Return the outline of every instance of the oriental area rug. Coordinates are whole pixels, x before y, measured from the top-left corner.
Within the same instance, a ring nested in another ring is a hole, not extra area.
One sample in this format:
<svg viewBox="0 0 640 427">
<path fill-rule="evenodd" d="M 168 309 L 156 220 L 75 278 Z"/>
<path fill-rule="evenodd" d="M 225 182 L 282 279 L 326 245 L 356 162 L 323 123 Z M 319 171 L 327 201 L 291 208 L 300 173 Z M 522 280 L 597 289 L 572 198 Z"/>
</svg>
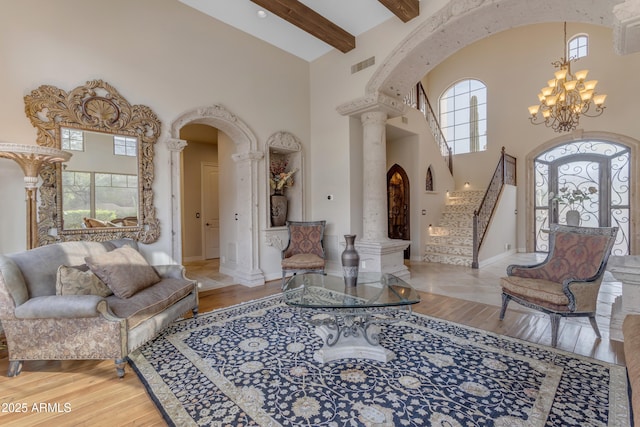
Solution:
<svg viewBox="0 0 640 427">
<path fill-rule="evenodd" d="M 314 360 L 314 354 L 323 344 L 314 327 L 303 320 L 297 309 L 286 305 L 279 295 L 211 312 L 173 323 L 161 336 L 131 354 L 130 362 L 169 425 L 194 426 L 478 426 L 630 426 L 631 420 L 625 367 L 606 363 L 414 313 L 411 318 L 384 326 L 380 344 L 395 353 L 395 358 L 385 363 L 364 359 L 343 359 L 323 364 Z"/>
</svg>

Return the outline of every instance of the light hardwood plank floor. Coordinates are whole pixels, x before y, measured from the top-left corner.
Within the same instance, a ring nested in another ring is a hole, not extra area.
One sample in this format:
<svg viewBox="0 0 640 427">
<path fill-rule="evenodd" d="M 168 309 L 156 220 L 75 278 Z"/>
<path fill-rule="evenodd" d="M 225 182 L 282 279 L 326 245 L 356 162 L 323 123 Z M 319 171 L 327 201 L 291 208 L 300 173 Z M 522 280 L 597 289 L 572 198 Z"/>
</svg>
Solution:
<svg viewBox="0 0 640 427">
<path fill-rule="evenodd" d="M 157 426 L 165 424 L 160 413 L 152 402 L 139 379 L 129 367 L 123 380 L 117 378 L 113 361 L 26 361 L 20 375 L 11 379 L 5 376 L 8 366 L 6 352 L 0 354 L 0 426 Z M 465 282 L 465 275 L 488 277 L 486 272 L 416 264 L 411 268 L 415 275 L 411 282 L 421 290 L 422 301 L 413 308 L 416 312 L 544 345 L 550 344 L 550 330 L 548 317 L 519 307 L 511 302 L 504 321 L 499 321 L 499 306 L 493 303 L 484 303 L 443 295 L 447 290 L 434 284 L 437 280 L 417 270 L 436 270 L 442 282 L 457 277 L 455 283 Z M 559 335 L 560 349 L 618 364 L 624 364 L 622 342 L 609 341 L 607 315 L 597 318 L 604 335 L 602 341 L 596 338 L 588 322 L 576 319 L 562 320 Z M 200 313 L 256 299 L 280 292 L 281 281 L 277 280 L 261 286 L 250 288 L 234 285 L 203 291 L 200 295 Z M 604 290 L 603 304 L 610 306 Z M 421 275 L 425 283 L 416 283 Z"/>
</svg>

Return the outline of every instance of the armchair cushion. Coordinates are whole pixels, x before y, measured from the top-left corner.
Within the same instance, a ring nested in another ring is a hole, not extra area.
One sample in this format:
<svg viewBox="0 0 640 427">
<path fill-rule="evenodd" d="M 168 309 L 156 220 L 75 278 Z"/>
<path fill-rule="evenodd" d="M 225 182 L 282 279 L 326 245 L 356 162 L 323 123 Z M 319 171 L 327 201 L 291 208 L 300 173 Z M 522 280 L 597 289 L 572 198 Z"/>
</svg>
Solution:
<svg viewBox="0 0 640 427">
<path fill-rule="evenodd" d="M 324 259 L 314 254 L 297 254 L 287 258 L 283 259 L 281 263 L 282 267 L 286 269 L 296 270 L 313 269 L 323 268 L 325 264 Z"/>
<path fill-rule="evenodd" d="M 62 265 L 57 269 L 56 291 L 56 295 L 96 295 L 106 297 L 113 294 L 110 288 L 101 280 L 85 265 L 84 266 L 72 267 Z"/>
<path fill-rule="evenodd" d="M 90 257 L 84 258 L 90 269 L 94 273 L 112 290 L 114 294 L 120 298 L 128 298 L 132 296 L 137 292 L 154 284 L 161 280 L 155 270 L 150 266 L 142 255 L 136 250 L 128 246 L 124 246 L 106 253 Z"/>
<path fill-rule="evenodd" d="M 541 279 L 535 279 L 515 276 L 501 277 L 501 284 L 502 288 L 512 294 L 527 300 L 554 310 L 566 311 L 569 301 L 568 297 L 563 291 L 563 284 Z"/>
</svg>

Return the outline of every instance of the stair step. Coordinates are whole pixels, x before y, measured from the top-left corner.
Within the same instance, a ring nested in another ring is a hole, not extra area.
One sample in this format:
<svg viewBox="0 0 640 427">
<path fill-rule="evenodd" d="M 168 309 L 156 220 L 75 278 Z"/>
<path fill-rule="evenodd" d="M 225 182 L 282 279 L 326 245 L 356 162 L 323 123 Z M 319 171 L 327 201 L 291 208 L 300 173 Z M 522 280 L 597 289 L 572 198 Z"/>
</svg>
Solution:
<svg viewBox="0 0 640 427">
<path fill-rule="evenodd" d="M 469 257 L 465 257 L 449 255 L 437 254 L 426 254 L 423 258 L 424 261 L 429 262 L 456 265 L 471 267 L 472 263 L 472 259 Z"/>
<path fill-rule="evenodd" d="M 472 246 L 473 242 L 473 238 L 471 235 L 465 236 L 456 236 L 447 235 L 443 236 L 430 236 L 426 239 L 428 244 L 441 245 L 466 246 Z"/>
<path fill-rule="evenodd" d="M 429 243 L 425 245 L 425 251 L 428 255 L 432 253 L 439 254 L 455 255 L 459 256 L 472 257 L 473 253 L 473 249 L 471 245 L 458 245 L 436 244 Z"/>
<path fill-rule="evenodd" d="M 457 197 L 466 198 L 478 198 L 482 199 L 483 198 L 486 191 L 484 190 L 456 190 L 449 193 L 450 198 L 454 197 L 459 198 Z"/>
<path fill-rule="evenodd" d="M 476 205 L 467 204 L 463 205 L 459 204 L 460 205 L 456 205 L 446 204 L 443 209 L 443 214 L 455 213 L 467 215 L 472 215 L 475 210 L 479 207 Z"/>
<path fill-rule="evenodd" d="M 431 226 L 429 233 L 429 236 L 459 236 L 472 237 L 472 227 L 445 227 L 441 226 L 435 227 Z"/>
</svg>

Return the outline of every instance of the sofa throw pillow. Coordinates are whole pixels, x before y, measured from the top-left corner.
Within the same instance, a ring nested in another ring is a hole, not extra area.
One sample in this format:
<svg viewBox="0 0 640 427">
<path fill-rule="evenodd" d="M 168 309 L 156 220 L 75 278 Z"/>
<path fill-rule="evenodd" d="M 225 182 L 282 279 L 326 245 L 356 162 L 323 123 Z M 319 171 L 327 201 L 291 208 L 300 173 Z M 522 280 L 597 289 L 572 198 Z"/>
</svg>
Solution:
<svg viewBox="0 0 640 427">
<path fill-rule="evenodd" d="M 118 298 L 128 298 L 132 296 L 137 292 L 150 286 L 160 281 L 160 278 L 153 268 L 138 251 L 129 246 L 124 246 L 105 253 L 91 257 L 85 258 L 85 261 L 93 273 L 101 279 L 113 292 Z"/>
<path fill-rule="evenodd" d="M 114 294 L 109 287 L 102 281 L 86 266 L 68 266 L 62 265 L 58 267 L 56 281 L 56 295 L 98 295 L 104 297 Z"/>
</svg>

